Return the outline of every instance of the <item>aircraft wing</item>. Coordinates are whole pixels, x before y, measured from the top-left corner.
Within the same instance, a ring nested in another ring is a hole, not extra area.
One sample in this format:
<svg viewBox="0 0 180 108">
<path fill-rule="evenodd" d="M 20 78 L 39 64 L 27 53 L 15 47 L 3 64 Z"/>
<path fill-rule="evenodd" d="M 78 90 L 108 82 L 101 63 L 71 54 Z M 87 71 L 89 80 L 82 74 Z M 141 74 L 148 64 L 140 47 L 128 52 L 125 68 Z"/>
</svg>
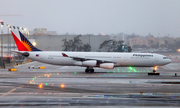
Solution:
<svg viewBox="0 0 180 108">
<path fill-rule="evenodd" d="M 84 61 L 91 60 L 95 60 L 99 63 L 116 63 L 116 62 L 105 60 L 97 59 L 91 58 L 93 59 L 89 58 L 80 57 L 70 56 L 66 55 L 68 54 L 62 53 L 63 57 L 68 57 L 78 61 Z"/>
</svg>

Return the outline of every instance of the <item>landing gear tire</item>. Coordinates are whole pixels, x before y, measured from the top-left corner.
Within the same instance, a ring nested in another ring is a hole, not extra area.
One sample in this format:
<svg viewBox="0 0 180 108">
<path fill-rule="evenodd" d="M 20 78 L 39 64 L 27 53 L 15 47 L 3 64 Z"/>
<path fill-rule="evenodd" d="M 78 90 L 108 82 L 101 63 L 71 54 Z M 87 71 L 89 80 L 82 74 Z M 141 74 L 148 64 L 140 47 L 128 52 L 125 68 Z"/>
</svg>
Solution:
<svg viewBox="0 0 180 108">
<path fill-rule="evenodd" d="M 94 73 L 94 69 L 90 69 L 90 72 L 93 73 Z"/>
<path fill-rule="evenodd" d="M 85 69 L 85 72 L 88 73 L 89 71 L 89 69 Z"/>
<path fill-rule="evenodd" d="M 88 68 L 84 70 L 86 71 L 84 72 L 88 73 L 91 72 L 89 73 L 94 73 L 94 69 L 92 68 Z"/>
</svg>

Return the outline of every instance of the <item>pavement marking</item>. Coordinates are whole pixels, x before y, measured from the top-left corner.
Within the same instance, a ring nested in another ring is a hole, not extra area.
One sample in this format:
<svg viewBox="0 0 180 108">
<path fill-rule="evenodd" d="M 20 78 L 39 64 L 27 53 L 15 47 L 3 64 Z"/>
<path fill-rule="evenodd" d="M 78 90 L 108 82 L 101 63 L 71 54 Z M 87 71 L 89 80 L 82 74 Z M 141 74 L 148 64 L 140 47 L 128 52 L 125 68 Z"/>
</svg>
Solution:
<svg viewBox="0 0 180 108">
<path fill-rule="evenodd" d="M 23 99 L 25 98 L 20 98 L 20 99 L 18 99 L 15 103 L 19 102 L 21 99 Z"/>
<path fill-rule="evenodd" d="M 106 103 L 110 103 L 108 101 L 108 98 Z"/>
<path fill-rule="evenodd" d="M 138 99 L 136 98 L 137 103 L 139 103 Z"/>
<path fill-rule="evenodd" d="M 20 66 L 24 67 L 24 66 L 36 63 L 36 61 L 34 62 L 30 62 L 28 63 L 15 66 L 13 67 L 22 67 Z"/>
<path fill-rule="evenodd" d="M 170 66 L 167 65 L 165 66 L 173 70 L 178 70 L 174 68 L 173 68 Z"/>
<path fill-rule="evenodd" d="M 17 88 L 21 88 L 31 81 L 31 78 L 30 80 L 21 86 L 17 87 L 16 87 L 12 89 L 8 92 L 0 96 L 1 97 L 8 95 L 16 90 Z"/>
<path fill-rule="evenodd" d="M 168 100 L 165 100 L 168 102 L 169 106 L 171 106 Z"/>
<path fill-rule="evenodd" d="M 171 95 L 173 94 L 167 93 L 161 93 L 167 95 Z"/>
<path fill-rule="evenodd" d="M 45 102 L 48 102 L 52 99 L 49 99 Z"/>
<path fill-rule="evenodd" d="M 76 103 L 80 102 L 79 101 L 79 99 L 78 99 Z"/>
</svg>

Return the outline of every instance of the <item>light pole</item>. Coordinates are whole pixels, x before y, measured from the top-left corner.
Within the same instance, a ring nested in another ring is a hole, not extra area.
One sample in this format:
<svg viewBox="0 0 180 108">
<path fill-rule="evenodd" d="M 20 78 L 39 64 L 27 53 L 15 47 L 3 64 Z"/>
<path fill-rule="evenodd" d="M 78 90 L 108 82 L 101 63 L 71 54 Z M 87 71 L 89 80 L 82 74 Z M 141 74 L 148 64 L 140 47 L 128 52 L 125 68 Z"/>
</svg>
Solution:
<svg viewBox="0 0 180 108">
<path fill-rule="evenodd" d="M 27 29 L 27 35 L 29 38 L 29 31 Z"/>
<path fill-rule="evenodd" d="M 25 36 L 28 36 L 28 29 L 26 28 L 22 29 L 24 28 L 21 29 L 24 30 L 25 34 Z M 25 61 L 26 61 L 26 57 L 25 59 L 22 55 L 22 60 Z"/>
<path fill-rule="evenodd" d="M 8 23 L 7 25 L 8 29 L 7 27 L 8 37 L 8 57 L 9 55 L 10 54 L 12 53 L 10 53 L 11 49 L 11 39 L 9 33 L 11 27 Z"/>
<path fill-rule="evenodd" d="M 7 45 L 8 43 L 7 48 L 7 54 L 9 58 L 9 29 L 7 27 L 7 33 L 8 31 L 7 36 Z M 7 26 L 8 26 L 8 25 L 7 24 Z"/>
<path fill-rule="evenodd" d="M 3 61 L 3 28 L 4 22 L 2 21 L 0 21 L 1 25 L 1 67 L 2 69 L 4 65 L 2 64 L 4 64 Z"/>
<path fill-rule="evenodd" d="M 22 26 L 21 31 L 22 29 L 22 33 L 23 35 L 24 28 Z"/>
<path fill-rule="evenodd" d="M 15 39 L 14 41 L 14 51 L 15 49 Z M 13 27 L 15 29 L 16 29 L 14 25 Z"/>
<path fill-rule="evenodd" d="M 14 62 L 15 66 L 16 64 L 15 60 L 16 62 L 15 58 L 16 59 L 15 57 L 15 52 L 14 54 Z M 15 39 L 14 41 L 14 51 L 15 49 Z M 17 28 L 15 26 L 11 26 L 15 29 Z"/>
<path fill-rule="evenodd" d="M 26 36 L 28 36 L 28 32 L 27 28 L 24 28 L 24 30 L 26 34 Z"/>
<path fill-rule="evenodd" d="M 9 39 L 10 43 L 9 49 L 10 57 L 12 57 L 11 54 L 12 54 L 11 51 L 11 37 L 9 35 L 10 38 L 9 37 L 10 41 Z M 9 32 L 11 29 L 11 25 L 8 24 L 7 26 L 8 28 L 8 35 L 9 33 Z"/>
<path fill-rule="evenodd" d="M 25 37 L 28 36 L 27 31 L 28 31 L 26 27 L 25 29 L 24 27 Z M 25 63 L 26 60 L 27 59 L 22 56 L 22 59 Z M 22 27 L 22 29 L 23 29 L 23 28 Z"/>
<path fill-rule="evenodd" d="M 21 59 L 21 65 L 23 62 L 23 57 L 24 56 L 20 55 Z M 19 28 L 22 30 L 22 34 L 23 34 L 24 28 L 22 27 Z"/>
<path fill-rule="evenodd" d="M 18 66 L 19 64 L 19 53 L 18 55 Z M 17 27 L 18 31 L 19 33 L 19 27 Z"/>
<path fill-rule="evenodd" d="M 10 37 L 10 56 L 11 54 L 11 35 Z M 11 25 L 9 25 L 9 32 L 11 29 Z"/>
</svg>

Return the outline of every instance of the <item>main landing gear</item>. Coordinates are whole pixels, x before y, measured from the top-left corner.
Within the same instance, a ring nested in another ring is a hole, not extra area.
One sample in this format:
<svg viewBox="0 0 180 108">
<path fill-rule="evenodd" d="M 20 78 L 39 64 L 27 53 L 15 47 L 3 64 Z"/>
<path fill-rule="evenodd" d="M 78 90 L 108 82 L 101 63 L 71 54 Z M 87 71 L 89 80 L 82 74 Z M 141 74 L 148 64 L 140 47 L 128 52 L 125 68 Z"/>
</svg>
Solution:
<svg viewBox="0 0 180 108">
<path fill-rule="evenodd" d="M 156 72 L 157 68 L 158 67 L 154 67 L 153 72 L 152 73 L 148 73 L 148 75 L 160 75 L 160 74 Z"/>
<path fill-rule="evenodd" d="M 90 73 L 88 72 L 93 73 L 94 73 L 94 69 L 91 67 L 87 67 L 85 70 L 86 73 Z"/>
</svg>

